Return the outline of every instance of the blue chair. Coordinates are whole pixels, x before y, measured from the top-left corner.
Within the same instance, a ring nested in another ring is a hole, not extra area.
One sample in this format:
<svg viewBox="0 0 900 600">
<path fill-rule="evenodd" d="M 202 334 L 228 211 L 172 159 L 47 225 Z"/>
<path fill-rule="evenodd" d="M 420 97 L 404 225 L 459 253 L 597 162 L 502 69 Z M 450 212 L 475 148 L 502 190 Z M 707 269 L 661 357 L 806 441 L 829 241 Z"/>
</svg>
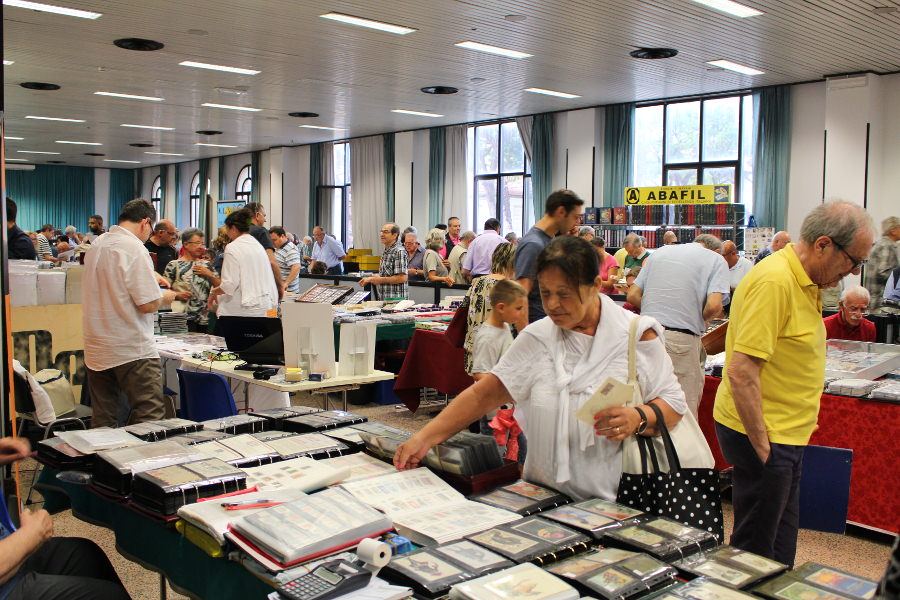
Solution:
<svg viewBox="0 0 900 600">
<path fill-rule="evenodd" d="M 179 381 L 181 410 L 183 418 L 195 421 L 201 421 L 237 415 L 238 413 L 233 395 L 227 379 L 222 375 L 215 373 L 188 371 L 176 369 Z"/>
<path fill-rule="evenodd" d="M 10 515 L 8 511 L 6 498 L 0 498 L 0 527 L 4 528 L 9 535 L 16 531 L 16 527 L 12 522 Z"/>
</svg>

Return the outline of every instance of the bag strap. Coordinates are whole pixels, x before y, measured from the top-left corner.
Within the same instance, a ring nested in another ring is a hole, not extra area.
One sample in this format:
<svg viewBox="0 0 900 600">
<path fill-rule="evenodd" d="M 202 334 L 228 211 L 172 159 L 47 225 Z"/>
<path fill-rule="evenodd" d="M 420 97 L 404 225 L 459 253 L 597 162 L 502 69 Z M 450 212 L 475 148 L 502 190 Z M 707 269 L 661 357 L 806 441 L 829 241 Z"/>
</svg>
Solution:
<svg viewBox="0 0 900 600">
<path fill-rule="evenodd" d="M 681 470 L 680 462 L 674 444 L 672 440 L 660 408 L 652 403 L 647 404 L 656 415 L 656 427 L 662 438 L 665 449 L 670 472 Z"/>
<path fill-rule="evenodd" d="M 639 317 L 636 317 L 631 320 L 629 327 L 628 350 L 628 383 L 634 383 L 637 381 L 636 362 L 636 334 L 638 325 Z"/>
</svg>

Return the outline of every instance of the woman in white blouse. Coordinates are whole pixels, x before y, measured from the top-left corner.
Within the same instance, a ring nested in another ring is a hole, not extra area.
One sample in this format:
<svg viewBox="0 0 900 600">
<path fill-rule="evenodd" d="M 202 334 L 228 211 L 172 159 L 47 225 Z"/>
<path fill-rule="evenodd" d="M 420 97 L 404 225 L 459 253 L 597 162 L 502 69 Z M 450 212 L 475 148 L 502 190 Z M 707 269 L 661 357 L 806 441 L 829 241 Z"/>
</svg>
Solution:
<svg viewBox="0 0 900 600">
<path fill-rule="evenodd" d="M 674 427 L 688 408 L 664 347 L 661 326 L 651 318 L 639 317 L 619 307 L 607 296 L 599 293 L 598 256 L 589 243 L 575 237 L 561 236 L 552 241 L 537 259 L 537 276 L 546 317 L 525 328 L 491 373 L 458 396 L 443 412 L 398 449 L 393 462 L 400 469 L 415 467 L 428 450 L 504 403 L 516 403 L 516 417 L 524 431 L 529 447 L 523 475 L 526 480 L 552 487 L 577 499 L 596 497 L 615 500 L 622 467 L 622 441 L 632 435 L 655 435 L 656 418 L 652 409 L 640 407 L 613 407 L 596 414 L 593 428 L 576 419 L 576 412 L 608 377 L 627 382 L 629 325 L 632 319 L 638 318 L 636 353 L 637 377 L 643 402 L 659 406 L 669 428 Z"/>
<path fill-rule="evenodd" d="M 273 276 L 268 255 L 263 247 L 249 232 L 252 215 L 247 208 L 230 213 L 225 221 L 226 232 L 231 242 L 225 247 L 220 284 L 210 291 L 208 301 L 211 310 L 217 304 L 216 317 L 231 316 L 256 317 L 275 316 L 278 299 L 278 289 Z"/>
</svg>

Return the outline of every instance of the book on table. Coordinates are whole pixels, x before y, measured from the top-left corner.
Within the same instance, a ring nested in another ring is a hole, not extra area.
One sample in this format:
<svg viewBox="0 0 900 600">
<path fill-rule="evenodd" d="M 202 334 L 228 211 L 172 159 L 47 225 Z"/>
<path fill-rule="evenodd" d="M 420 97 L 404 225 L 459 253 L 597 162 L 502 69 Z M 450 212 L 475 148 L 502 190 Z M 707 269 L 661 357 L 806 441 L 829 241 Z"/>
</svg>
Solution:
<svg viewBox="0 0 900 600">
<path fill-rule="evenodd" d="M 276 451 L 281 459 L 285 460 L 305 456 L 316 459 L 329 458 L 355 452 L 355 448 L 351 449 L 347 444 L 328 436 L 318 433 L 310 433 L 302 434 L 274 431 L 252 434 L 258 439 Z"/>
<path fill-rule="evenodd" d="M 127 495 L 131 492 L 134 476 L 141 472 L 204 458 L 204 454 L 198 451 L 196 446 L 185 446 L 169 439 L 161 442 L 147 443 L 136 446 L 116 449 L 97 453 L 94 462 L 92 484 L 107 492 L 119 495 Z"/>
<path fill-rule="evenodd" d="M 233 435 L 222 431 L 204 429 L 202 430 L 175 435 L 167 438 L 168 441 L 173 441 L 188 446 L 227 438 Z"/>
<path fill-rule="evenodd" d="M 203 425 L 193 421 L 177 418 L 172 418 L 126 425 L 123 429 L 135 436 L 146 441 L 156 441 L 165 439 L 171 436 L 196 431 L 203 429 Z"/>
<path fill-rule="evenodd" d="M 434 545 L 459 539 L 467 535 L 519 519 L 519 514 L 470 501 L 425 467 L 349 482 L 344 482 L 341 486 L 363 502 L 381 510 L 391 517 L 398 532 L 416 543 L 423 545 Z"/>
<path fill-rule="evenodd" d="M 251 467 L 270 463 L 280 459 L 277 451 L 258 439 L 252 434 L 240 434 L 196 446 L 198 450 L 208 456 L 218 458 L 233 465 L 241 467 Z"/>
<path fill-rule="evenodd" d="M 627 506 L 601 499 L 590 499 L 543 511 L 540 516 L 568 525 L 589 534 L 595 539 L 601 539 L 608 531 L 636 522 L 635 518 L 643 516 L 645 513 Z"/>
<path fill-rule="evenodd" d="M 174 515 L 179 507 L 207 497 L 239 491 L 246 488 L 246 473 L 217 458 L 207 458 L 202 460 L 178 464 L 143 472 L 136 475 L 132 487 L 132 501 L 147 511 L 161 515 Z"/>
<path fill-rule="evenodd" d="M 583 533 L 537 516 L 530 516 L 515 522 L 503 524 L 469 536 L 466 539 L 500 554 L 517 563 L 533 562 L 541 566 L 581 552 L 587 551 L 590 547 L 590 538 Z"/>
<path fill-rule="evenodd" d="M 302 563 L 355 545 L 364 538 L 378 536 L 392 529 L 390 518 L 358 500 L 341 488 L 331 488 L 290 502 L 262 510 L 254 514 L 239 518 L 230 524 L 227 538 L 248 544 L 277 564 L 286 567 Z"/>
<path fill-rule="evenodd" d="M 249 412 L 250 415 L 264 418 L 267 422 L 263 429 L 268 430 L 272 429 L 281 430 L 285 419 L 318 412 L 322 412 L 322 409 L 302 406 L 293 406 L 289 407 L 284 407 L 255 410 Z"/>
<path fill-rule="evenodd" d="M 788 566 L 762 556 L 725 545 L 703 553 L 694 554 L 672 564 L 688 577 L 701 576 L 721 584 L 738 589 L 746 589 L 753 585 L 786 571 Z"/>
<path fill-rule="evenodd" d="M 310 492 L 344 481 L 350 473 L 350 467 L 326 464 L 326 461 L 318 461 L 308 457 L 300 457 L 292 459 L 255 467 L 244 468 L 247 478 L 247 487 L 255 487 L 261 491 L 283 489 L 298 489 L 306 492 Z"/>
<path fill-rule="evenodd" d="M 254 433 L 264 430 L 271 420 L 258 415 L 250 414 L 238 414 L 230 416 L 213 419 L 201 422 L 203 426 L 204 430 L 210 430 L 219 431 L 231 434 Z"/>
<path fill-rule="evenodd" d="M 526 516 L 570 503 L 571 498 L 550 488 L 534 484 L 523 480 L 519 480 L 513 483 L 500 486 L 490 492 L 470 497 L 471 500 L 511 511 Z"/>
<path fill-rule="evenodd" d="M 285 418 L 282 422 L 282 430 L 303 433 L 321 431 L 340 428 L 355 424 L 367 422 L 367 417 L 360 415 L 344 411 L 335 410 L 333 411 L 324 411 L 298 416 Z"/>
<path fill-rule="evenodd" d="M 320 462 L 327 466 L 339 469 L 349 469 L 349 474 L 341 481 L 348 482 L 398 472 L 393 465 L 363 453 L 356 453 L 321 460 Z"/>
<path fill-rule="evenodd" d="M 524 598 L 532 600 L 577 600 L 580 596 L 576 589 L 561 579 L 530 563 L 525 563 L 472 580 L 454 585 L 449 594 L 450 600 L 510 600 Z"/>
<path fill-rule="evenodd" d="M 596 594 L 608 600 L 629 599 L 670 585 L 675 579 L 677 572 L 675 568 L 647 554 L 612 548 L 602 548 L 573 556 L 545 567 L 550 572 L 568 581 L 581 591 L 592 595 Z"/>
<path fill-rule="evenodd" d="M 59 437 L 53 437 L 38 441 L 37 448 L 37 458 L 39 462 L 57 470 L 89 469 L 93 462 L 94 456 L 80 452 Z"/>
<path fill-rule="evenodd" d="M 666 588 L 658 594 L 650 595 L 655 600 L 759 600 L 758 597 L 745 592 L 728 587 L 704 577 L 700 577 L 684 584 L 671 586 Z M 789 600 L 816 600 L 799 596 Z M 828 600 L 824 597 L 820 600 Z M 834 597 L 829 600 L 837 600 Z"/>
<path fill-rule="evenodd" d="M 782 574 L 751 589 L 754 594 L 773 600 L 869 600 L 874 597 L 878 586 L 877 582 L 863 578 L 843 570 L 812 562 L 807 562 L 794 570 Z"/>
<path fill-rule="evenodd" d="M 83 454 L 92 454 L 102 451 L 145 444 L 146 442 L 132 435 L 123 429 L 118 428 L 100 427 L 95 429 L 85 430 L 60 431 L 55 434 L 62 439 L 72 447 Z"/>
</svg>

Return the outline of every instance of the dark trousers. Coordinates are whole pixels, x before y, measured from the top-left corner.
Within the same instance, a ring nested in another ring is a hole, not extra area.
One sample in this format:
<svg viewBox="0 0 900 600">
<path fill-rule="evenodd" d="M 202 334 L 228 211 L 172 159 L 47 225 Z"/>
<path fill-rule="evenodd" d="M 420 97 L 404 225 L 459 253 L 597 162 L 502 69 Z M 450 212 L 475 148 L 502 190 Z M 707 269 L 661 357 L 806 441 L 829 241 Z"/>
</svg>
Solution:
<svg viewBox="0 0 900 600">
<path fill-rule="evenodd" d="M 792 567 L 795 559 L 799 522 L 799 485 L 805 446 L 798 446 L 770 443 L 771 453 L 765 464 L 761 462 L 746 435 L 716 423 L 717 437 L 725 459 L 734 466 L 732 482 L 733 486 L 734 528 L 730 543 L 737 548 L 764 556 L 788 565 Z"/>
<path fill-rule="evenodd" d="M 52 538 L 25 560 L 19 571 L 22 576 L 9 595 L 9 600 L 125 600 L 130 598 L 106 555 L 94 542 L 83 538 Z"/>
<path fill-rule="evenodd" d="M 94 371 L 89 369 L 87 373 L 93 412 L 92 427 L 114 427 L 125 424 L 123 420 L 135 423 L 163 419 L 165 415 L 160 360 L 156 358 L 135 360 L 103 371 Z M 130 411 L 131 416 L 122 418 Z M 123 394 L 127 403 L 123 402 Z"/>
<path fill-rule="evenodd" d="M 331 267 L 326 270 L 326 274 L 329 275 L 342 275 L 343 273 L 343 268 L 341 264 L 339 264 L 332 267 Z"/>
</svg>

